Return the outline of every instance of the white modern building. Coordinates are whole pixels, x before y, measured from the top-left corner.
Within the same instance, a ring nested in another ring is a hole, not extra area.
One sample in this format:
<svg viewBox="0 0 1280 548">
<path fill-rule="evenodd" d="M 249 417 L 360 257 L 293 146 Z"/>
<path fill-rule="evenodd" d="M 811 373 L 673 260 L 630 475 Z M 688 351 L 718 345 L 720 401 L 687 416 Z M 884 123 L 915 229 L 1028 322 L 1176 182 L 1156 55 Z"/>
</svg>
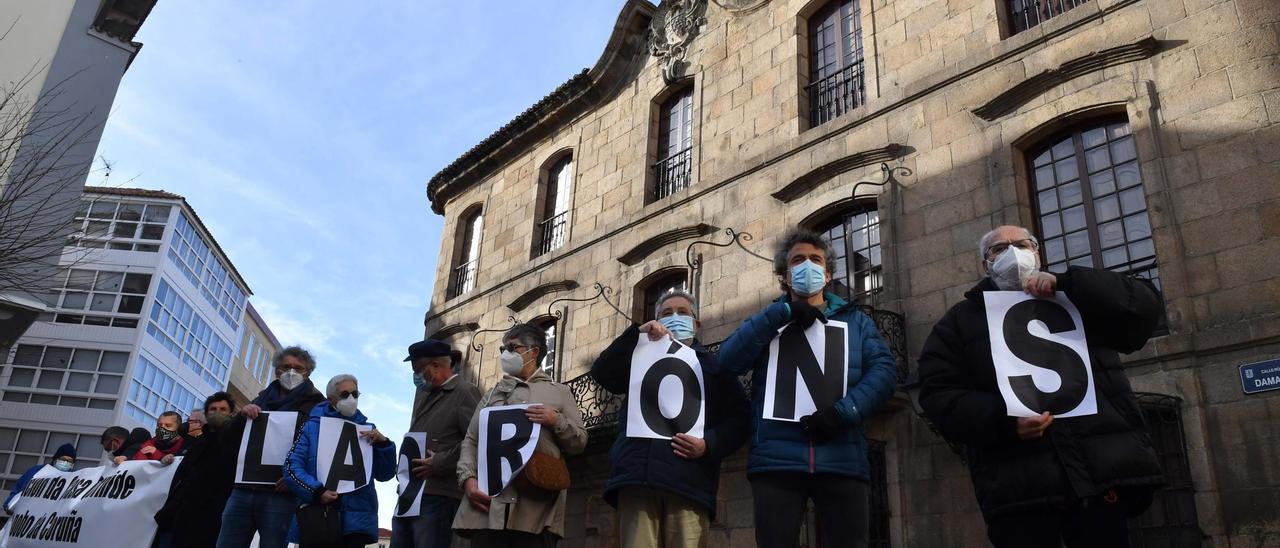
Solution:
<svg viewBox="0 0 1280 548">
<path fill-rule="evenodd" d="M 238 353 L 250 289 L 182 195 L 152 190 L 85 187 L 82 204 L 75 216 L 78 227 L 67 240 L 60 273 L 44 300 L 48 308 L 0 362 L 0 487 L 7 491 L 25 469 L 47 458 L 60 444 L 70 442 L 77 447 L 81 466 L 95 466 L 102 455 L 98 437 L 110 425 L 153 428 L 157 415 L 172 409 L 185 416 L 213 392 L 226 389 L 234 356 Z"/>
</svg>

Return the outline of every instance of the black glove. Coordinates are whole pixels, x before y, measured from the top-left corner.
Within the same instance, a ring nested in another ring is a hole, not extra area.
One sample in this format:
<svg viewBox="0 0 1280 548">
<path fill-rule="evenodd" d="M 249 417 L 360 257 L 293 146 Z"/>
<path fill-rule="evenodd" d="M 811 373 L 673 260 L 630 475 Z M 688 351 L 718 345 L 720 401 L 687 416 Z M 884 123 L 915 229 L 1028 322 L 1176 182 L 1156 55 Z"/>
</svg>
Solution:
<svg viewBox="0 0 1280 548">
<path fill-rule="evenodd" d="M 800 422 L 804 434 L 812 441 L 819 444 L 824 443 L 840 435 L 845 428 L 843 420 L 833 405 L 829 406 L 810 415 L 801 417 Z"/>
<path fill-rule="evenodd" d="M 825 315 L 815 307 L 804 301 L 794 301 L 789 303 L 792 321 L 803 329 L 807 329 L 813 324 L 815 320 L 820 321 L 824 324 L 827 322 Z"/>
</svg>

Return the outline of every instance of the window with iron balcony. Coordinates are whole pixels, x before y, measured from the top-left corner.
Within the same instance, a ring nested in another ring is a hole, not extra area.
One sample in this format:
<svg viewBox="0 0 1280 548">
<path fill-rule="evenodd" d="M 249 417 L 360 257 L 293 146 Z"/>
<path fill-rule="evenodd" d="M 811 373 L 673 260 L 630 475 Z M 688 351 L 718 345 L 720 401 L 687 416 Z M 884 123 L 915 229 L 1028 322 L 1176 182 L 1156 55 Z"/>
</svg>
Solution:
<svg viewBox="0 0 1280 548">
<path fill-rule="evenodd" d="M 866 94 L 860 5 L 857 0 L 832 0 L 809 18 L 810 81 L 805 90 L 809 105 L 809 127 L 816 127 L 865 104 L 867 98 Z"/>
<path fill-rule="evenodd" d="M 689 86 L 676 92 L 662 103 L 659 110 L 657 161 L 652 165 L 654 181 L 649 202 L 660 200 L 689 187 L 692 183 L 693 141 L 693 87 Z"/>
</svg>

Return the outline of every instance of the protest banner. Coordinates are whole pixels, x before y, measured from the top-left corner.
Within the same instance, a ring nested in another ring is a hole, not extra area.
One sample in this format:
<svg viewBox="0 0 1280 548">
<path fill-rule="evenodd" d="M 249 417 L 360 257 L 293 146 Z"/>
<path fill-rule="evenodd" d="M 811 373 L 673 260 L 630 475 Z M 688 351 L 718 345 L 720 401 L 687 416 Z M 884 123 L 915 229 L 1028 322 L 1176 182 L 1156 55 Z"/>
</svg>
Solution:
<svg viewBox="0 0 1280 548">
<path fill-rule="evenodd" d="M 805 330 L 792 322 L 779 329 L 779 335 L 770 341 L 762 419 L 796 422 L 801 418 L 832 404 L 844 396 L 847 388 L 848 370 L 848 327 L 846 322 L 829 320 L 825 323 L 815 322 Z"/>
<path fill-rule="evenodd" d="M 703 372 L 695 351 L 689 347 L 667 338 L 652 342 L 642 332 L 632 356 L 627 404 L 627 437 L 669 439 L 681 432 L 701 439 L 704 435 L 705 417 L 705 390 Z"/>
<path fill-rule="evenodd" d="M 541 425 L 528 420 L 525 410 L 531 405 L 522 404 L 483 408 L 479 415 L 478 465 L 477 478 L 479 488 L 490 496 L 496 496 L 508 485 L 513 477 L 520 472 L 531 457 L 541 432 Z"/>
<path fill-rule="evenodd" d="M 1094 382 L 1083 322 L 1077 308 L 1059 291 L 1053 299 L 1036 299 L 1022 291 L 989 291 L 984 293 L 992 356 L 998 386 L 1007 408 L 1007 415 L 1017 417 L 1035 417 L 1046 411 L 1063 418 L 1096 414 L 1097 406 Z"/>
<path fill-rule="evenodd" d="M 297 412 L 272 411 L 260 413 L 258 417 L 247 421 L 240 443 L 235 479 L 235 483 L 252 484 L 273 484 L 282 477 L 282 470 L 285 459 L 294 442 L 297 419 Z"/>
<path fill-rule="evenodd" d="M 361 425 L 343 419 L 331 417 L 321 417 L 320 421 L 316 456 L 316 466 L 317 478 L 323 482 L 326 489 L 342 494 L 352 492 L 368 484 L 372 476 L 372 444 L 359 433 L 372 430 L 372 425 Z"/>
<path fill-rule="evenodd" d="M 121 548 L 150 548 L 157 526 L 153 516 L 165 503 L 173 477 L 179 463 L 179 459 L 167 466 L 157 461 L 127 461 L 119 465 L 106 465 L 63 473 L 51 466 L 46 466 L 36 473 L 12 505 L 12 515 L 0 533 L 0 548 L 96 547 L 108 545 Z"/>
<path fill-rule="evenodd" d="M 426 458 L 427 451 L 426 432 L 408 432 L 405 436 L 400 448 L 397 470 L 398 487 L 397 492 L 397 503 L 393 517 L 414 517 L 419 515 L 424 484 L 424 480 L 413 476 L 411 472 L 411 460 Z"/>
</svg>

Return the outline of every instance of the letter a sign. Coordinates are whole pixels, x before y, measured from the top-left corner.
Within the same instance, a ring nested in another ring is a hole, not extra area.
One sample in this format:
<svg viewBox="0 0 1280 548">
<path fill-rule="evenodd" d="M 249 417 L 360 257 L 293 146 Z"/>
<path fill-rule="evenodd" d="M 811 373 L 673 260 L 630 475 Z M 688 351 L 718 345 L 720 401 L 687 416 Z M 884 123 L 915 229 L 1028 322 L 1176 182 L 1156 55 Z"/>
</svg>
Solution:
<svg viewBox="0 0 1280 548">
<path fill-rule="evenodd" d="M 366 438 L 359 436 L 359 433 L 371 430 L 371 425 L 363 425 L 333 417 L 322 417 L 320 421 L 319 434 L 317 445 L 317 477 L 324 482 L 325 488 L 341 494 L 352 492 L 368 484 L 372 475 L 372 446 Z"/>
<path fill-rule="evenodd" d="M 1017 417 L 1035 417 L 1046 411 L 1063 418 L 1097 414 L 1095 387 L 1084 328 L 1078 309 L 1059 291 L 1053 299 L 1035 299 L 1021 291 L 989 291 L 984 293 L 991 348 L 997 383 L 1007 408 L 1007 415 Z"/>
<path fill-rule="evenodd" d="M 825 324 L 816 321 L 806 330 L 793 323 L 786 324 L 770 344 L 762 419 L 797 422 L 800 418 L 832 404 L 844 396 L 847 388 L 848 327 L 846 322 L 828 320 Z"/>
<path fill-rule="evenodd" d="M 704 438 L 705 408 L 705 394 L 703 373 L 695 351 L 689 347 L 666 338 L 651 342 L 645 334 L 641 334 L 632 358 L 627 406 L 627 437 L 669 439 L 681 432 L 697 438 Z"/>
</svg>

